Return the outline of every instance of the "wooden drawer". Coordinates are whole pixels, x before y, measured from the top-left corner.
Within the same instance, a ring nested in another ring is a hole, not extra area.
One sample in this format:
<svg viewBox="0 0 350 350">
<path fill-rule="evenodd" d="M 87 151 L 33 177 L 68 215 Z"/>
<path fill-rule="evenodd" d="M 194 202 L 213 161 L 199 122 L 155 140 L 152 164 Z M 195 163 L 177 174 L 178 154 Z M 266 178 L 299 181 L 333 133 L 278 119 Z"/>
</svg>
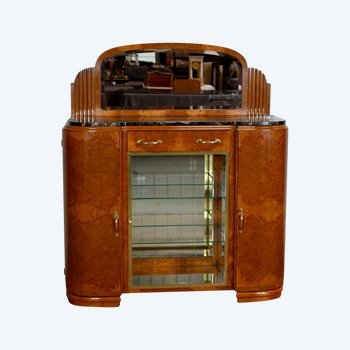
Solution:
<svg viewBox="0 0 350 350">
<path fill-rule="evenodd" d="M 230 130 L 180 130 L 173 131 L 167 130 L 163 131 L 146 130 L 142 131 L 129 131 L 127 136 L 128 150 L 130 152 L 191 152 L 195 151 L 202 152 L 211 152 L 215 151 L 220 152 L 228 152 L 230 148 L 230 142 L 231 134 Z"/>
</svg>

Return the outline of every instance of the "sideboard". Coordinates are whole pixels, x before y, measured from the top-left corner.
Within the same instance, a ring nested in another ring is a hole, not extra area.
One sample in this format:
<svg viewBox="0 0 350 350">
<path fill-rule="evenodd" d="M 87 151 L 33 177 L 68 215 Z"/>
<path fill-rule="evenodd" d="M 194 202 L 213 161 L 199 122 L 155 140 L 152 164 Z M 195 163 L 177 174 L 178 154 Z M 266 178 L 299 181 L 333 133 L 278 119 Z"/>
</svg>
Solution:
<svg viewBox="0 0 350 350">
<path fill-rule="evenodd" d="M 65 275 L 68 300 L 73 304 L 84 306 L 120 306 L 121 294 L 132 292 L 235 290 L 238 302 L 260 301 L 278 298 L 281 294 L 284 275 L 287 143 L 286 121 L 270 114 L 270 85 L 261 71 L 248 67 L 244 57 L 234 50 L 210 45 L 162 43 L 133 45 L 113 48 L 100 55 L 94 68 L 82 69 L 71 86 L 71 116 L 63 129 L 64 200 L 65 222 Z"/>
</svg>

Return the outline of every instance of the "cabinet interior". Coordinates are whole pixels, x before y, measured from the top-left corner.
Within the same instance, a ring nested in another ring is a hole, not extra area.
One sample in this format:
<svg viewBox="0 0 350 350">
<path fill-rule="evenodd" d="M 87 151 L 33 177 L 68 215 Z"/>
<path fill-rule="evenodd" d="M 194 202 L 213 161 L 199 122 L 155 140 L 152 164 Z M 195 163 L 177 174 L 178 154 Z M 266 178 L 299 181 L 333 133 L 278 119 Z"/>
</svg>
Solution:
<svg viewBox="0 0 350 350">
<path fill-rule="evenodd" d="M 130 178 L 129 195 L 129 232 L 130 279 L 129 284 L 133 287 L 184 285 L 226 284 L 227 248 L 227 232 L 226 204 L 228 155 L 208 153 L 200 154 L 153 154 L 129 155 L 129 174 Z"/>
</svg>

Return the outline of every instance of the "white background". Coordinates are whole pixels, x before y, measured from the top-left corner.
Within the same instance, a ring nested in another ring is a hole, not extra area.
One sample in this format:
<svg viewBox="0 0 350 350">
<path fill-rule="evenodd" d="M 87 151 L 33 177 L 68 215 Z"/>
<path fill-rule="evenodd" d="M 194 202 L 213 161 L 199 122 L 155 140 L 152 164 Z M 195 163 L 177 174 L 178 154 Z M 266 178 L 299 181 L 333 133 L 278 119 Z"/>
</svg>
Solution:
<svg viewBox="0 0 350 350">
<path fill-rule="evenodd" d="M 1 52 L 1 134 L 0 138 L 1 166 L 1 202 L 0 287 L 1 349 L 208 349 L 349 349 L 350 276 L 349 245 L 349 94 L 350 71 L 348 1 L 309 1 L 305 0 L 283 1 L 152 1 L 17 1 L 2 2 L 0 13 Z M 249 66 L 262 69 L 272 86 L 271 112 L 286 119 L 290 130 L 289 149 L 287 228 L 285 286 L 282 298 L 270 302 L 237 304 L 234 292 L 213 292 L 124 294 L 120 308 L 83 308 L 70 305 L 66 299 L 64 282 L 61 130 L 70 113 L 70 84 L 81 69 L 93 66 L 98 56 L 109 48 L 126 44 L 148 42 L 191 42 L 218 45 L 234 49 L 243 54 Z"/>
</svg>

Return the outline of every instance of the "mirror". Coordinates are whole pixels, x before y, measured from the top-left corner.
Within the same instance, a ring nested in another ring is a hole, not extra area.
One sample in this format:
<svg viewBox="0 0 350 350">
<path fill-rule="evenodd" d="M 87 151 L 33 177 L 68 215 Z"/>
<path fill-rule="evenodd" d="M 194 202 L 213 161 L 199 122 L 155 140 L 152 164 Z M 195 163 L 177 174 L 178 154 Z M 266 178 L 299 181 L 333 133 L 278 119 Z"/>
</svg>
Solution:
<svg viewBox="0 0 350 350">
<path fill-rule="evenodd" d="M 101 104 L 103 109 L 124 109 L 128 110 L 151 109 L 239 109 L 242 105 L 242 65 L 238 59 L 222 53 L 214 51 L 159 49 L 121 52 L 104 60 L 101 67 Z"/>
</svg>

